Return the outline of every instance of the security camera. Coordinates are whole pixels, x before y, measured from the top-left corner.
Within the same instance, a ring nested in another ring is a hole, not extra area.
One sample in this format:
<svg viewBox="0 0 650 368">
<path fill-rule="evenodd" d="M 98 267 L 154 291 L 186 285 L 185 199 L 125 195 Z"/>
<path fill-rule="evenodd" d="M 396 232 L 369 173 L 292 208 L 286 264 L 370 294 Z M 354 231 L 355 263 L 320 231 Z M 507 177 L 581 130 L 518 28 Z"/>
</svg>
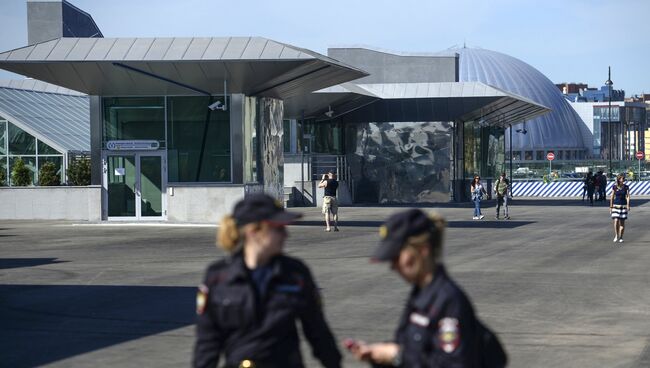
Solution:
<svg viewBox="0 0 650 368">
<path fill-rule="evenodd" d="M 334 113 L 335 112 L 331 109 L 331 105 L 330 107 L 329 105 L 327 113 L 326 111 L 325 114 L 328 118 L 332 118 L 332 117 Z"/>
<path fill-rule="evenodd" d="M 525 129 L 517 129 L 516 132 L 518 133 L 527 134 L 527 130 Z"/>
<path fill-rule="evenodd" d="M 209 109 L 213 111 L 218 110 L 226 111 L 226 106 L 221 103 L 223 102 L 219 101 L 216 101 L 208 106 Z"/>
</svg>

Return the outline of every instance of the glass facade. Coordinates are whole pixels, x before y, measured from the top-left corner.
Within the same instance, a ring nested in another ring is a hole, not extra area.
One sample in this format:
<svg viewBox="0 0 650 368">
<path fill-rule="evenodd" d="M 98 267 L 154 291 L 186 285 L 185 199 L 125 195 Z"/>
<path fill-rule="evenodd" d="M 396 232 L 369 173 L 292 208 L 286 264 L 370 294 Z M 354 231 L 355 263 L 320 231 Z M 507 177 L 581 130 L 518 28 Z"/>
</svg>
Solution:
<svg viewBox="0 0 650 368">
<path fill-rule="evenodd" d="M 476 122 L 471 121 L 463 123 L 463 132 L 464 140 L 463 148 L 464 152 L 463 156 L 464 160 L 464 178 L 470 178 L 477 174 L 483 178 L 497 178 L 504 169 L 505 153 L 505 129 L 492 126 L 485 127 L 480 125 Z M 526 154 L 530 155 L 532 160 L 532 152 L 527 150 Z"/>
<path fill-rule="evenodd" d="M 228 111 L 217 110 L 213 111 L 207 108 L 213 101 L 208 97 L 167 97 L 167 104 L 168 160 L 168 177 L 170 182 L 231 182 L 231 174 L 230 124 Z"/>
<path fill-rule="evenodd" d="M 0 118 L 0 170 L 2 170 L 5 178 L 4 185 L 12 185 L 11 180 L 11 173 L 17 159 L 21 158 L 25 165 L 29 169 L 32 180 L 32 185 L 38 185 L 38 170 L 42 167 L 45 162 L 53 162 L 57 169 L 57 173 L 60 177 L 61 182 L 64 182 L 63 158 L 63 154 L 7 120 Z"/>
<path fill-rule="evenodd" d="M 167 173 L 169 182 L 191 183 L 196 182 L 231 182 L 230 111 L 210 110 L 208 107 L 217 97 L 199 96 L 170 97 L 112 97 L 103 99 L 104 116 L 103 145 L 112 140 L 156 140 L 160 143 L 159 149 L 167 151 Z"/>
</svg>

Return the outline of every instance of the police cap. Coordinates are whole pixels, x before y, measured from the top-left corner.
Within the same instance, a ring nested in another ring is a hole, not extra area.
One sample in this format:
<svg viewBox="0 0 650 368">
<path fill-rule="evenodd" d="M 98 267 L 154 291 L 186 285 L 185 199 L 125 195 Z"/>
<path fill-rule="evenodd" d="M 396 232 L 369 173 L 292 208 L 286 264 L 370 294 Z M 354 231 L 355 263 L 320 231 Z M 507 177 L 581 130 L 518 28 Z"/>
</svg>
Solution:
<svg viewBox="0 0 650 368">
<path fill-rule="evenodd" d="M 397 257 L 409 237 L 422 234 L 426 232 L 433 231 L 435 228 L 433 221 L 422 211 L 417 209 L 412 209 L 399 212 L 389 217 L 385 224 L 380 227 L 380 231 L 381 241 L 373 256 L 373 261 L 392 261 Z"/>
</svg>

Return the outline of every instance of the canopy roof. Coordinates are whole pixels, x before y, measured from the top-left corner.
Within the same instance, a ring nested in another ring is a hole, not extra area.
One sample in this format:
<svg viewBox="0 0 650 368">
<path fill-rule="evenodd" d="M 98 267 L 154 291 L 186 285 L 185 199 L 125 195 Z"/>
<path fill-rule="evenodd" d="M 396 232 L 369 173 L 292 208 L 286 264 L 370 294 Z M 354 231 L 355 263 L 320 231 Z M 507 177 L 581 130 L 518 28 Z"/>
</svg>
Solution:
<svg viewBox="0 0 650 368">
<path fill-rule="evenodd" d="M 283 98 L 309 92 L 362 77 L 367 73 L 315 52 L 259 37 L 215 37 L 211 38 L 61 38 L 5 52 L 0 54 L 0 68 L 92 95 L 111 96 L 224 94 L 224 80 L 227 80 L 227 93 L 236 93 Z"/>
<path fill-rule="evenodd" d="M 479 82 L 445 82 L 443 83 L 406 83 L 364 84 L 346 83 L 324 89 L 308 95 L 289 99 L 285 107 L 287 114 L 296 117 L 302 116 L 319 120 L 328 120 L 335 117 L 345 115 L 365 107 L 367 115 L 372 104 L 378 101 L 413 101 L 426 102 L 426 107 L 429 118 L 445 121 L 463 120 L 461 121 L 480 120 L 485 124 L 504 127 L 547 113 L 550 109 L 531 100 Z M 371 113 L 367 118 L 382 119 L 378 114 Z M 386 118 L 390 120 L 394 116 Z"/>
</svg>

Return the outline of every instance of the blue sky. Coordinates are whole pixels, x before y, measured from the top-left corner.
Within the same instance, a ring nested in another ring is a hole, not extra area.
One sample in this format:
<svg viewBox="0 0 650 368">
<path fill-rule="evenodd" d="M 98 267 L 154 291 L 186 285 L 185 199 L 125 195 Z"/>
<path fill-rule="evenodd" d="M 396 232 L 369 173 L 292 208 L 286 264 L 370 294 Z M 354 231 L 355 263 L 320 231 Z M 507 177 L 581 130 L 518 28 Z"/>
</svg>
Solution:
<svg viewBox="0 0 650 368">
<path fill-rule="evenodd" d="M 175 0 L 68 0 L 73 4 L 91 14 L 106 37 L 125 37 L 260 36 L 306 48 L 325 54 L 329 46 L 365 45 L 390 50 L 406 52 L 436 52 L 455 46 L 479 47 L 505 53 L 532 65 L 554 82 L 584 82 L 593 87 L 601 86 L 607 78 L 607 67 L 611 65 L 614 88 L 626 90 L 626 95 L 650 92 L 650 39 L 646 25 L 650 22 L 650 1 L 644 0 L 536 0 L 428 0 L 374 1 L 334 0 L 320 1 L 298 0 L 241 0 L 237 1 Z M 26 46 L 27 41 L 26 20 L 26 0 L 1 0 L 0 5 L 0 51 Z M 16 78 L 14 74 L 0 71 L 0 79 Z"/>
</svg>

